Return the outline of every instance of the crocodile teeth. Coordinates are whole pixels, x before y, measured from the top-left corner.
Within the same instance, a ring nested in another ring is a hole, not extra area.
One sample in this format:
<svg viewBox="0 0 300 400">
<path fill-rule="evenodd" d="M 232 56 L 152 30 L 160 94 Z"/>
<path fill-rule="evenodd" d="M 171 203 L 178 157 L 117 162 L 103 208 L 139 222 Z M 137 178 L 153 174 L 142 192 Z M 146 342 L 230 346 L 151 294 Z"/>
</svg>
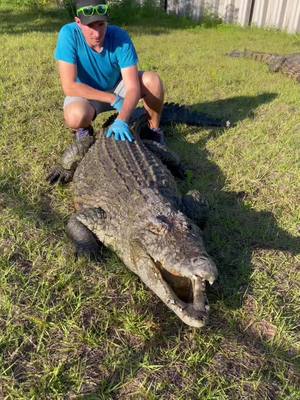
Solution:
<svg viewBox="0 0 300 400">
<path fill-rule="evenodd" d="M 192 277 L 193 291 L 193 304 L 195 309 L 205 311 L 203 310 L 208 311 L 209 308 L 207 300 L 205 293 L 205 281 L 201 278 L 197 276 Z"/>
</svg>

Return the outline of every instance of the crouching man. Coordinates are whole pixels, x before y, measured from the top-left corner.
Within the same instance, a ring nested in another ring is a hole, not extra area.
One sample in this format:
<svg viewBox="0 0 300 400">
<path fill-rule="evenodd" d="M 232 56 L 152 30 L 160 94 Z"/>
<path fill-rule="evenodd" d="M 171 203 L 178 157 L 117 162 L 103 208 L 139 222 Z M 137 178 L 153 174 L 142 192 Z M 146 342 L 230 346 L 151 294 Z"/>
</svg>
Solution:
<svg viewBox="0 0 300 400">
<path fill-rule="evenodd" d="M 66 125 L 75 131 L 77 141 L 93 133 L 92 122 L 96 117 L 100 113 L 114 109 L 118 112 L 118 116 L 107 132 L 107 136 L 119 140 L 133 141 L 134 139 L 127 122 L 142 97 L 145 108 L 149 115 L 149 127 L 157 141 L 164 143 L 163 132 L 159 127 L 164 98 L 164 91 L 162 81 L 156 72 L 138 72 L 138 55 L 127 32 L 119 27 L 108 24 L 108 5 L 106 0 L 79 0 L 75 2 L 76 10 L 75 22 L 69 23 L 63 26 L 60 31 L 55 52 L 62 87 L 65 94 L 64 109 L 64 117 Z"/>
</svg>

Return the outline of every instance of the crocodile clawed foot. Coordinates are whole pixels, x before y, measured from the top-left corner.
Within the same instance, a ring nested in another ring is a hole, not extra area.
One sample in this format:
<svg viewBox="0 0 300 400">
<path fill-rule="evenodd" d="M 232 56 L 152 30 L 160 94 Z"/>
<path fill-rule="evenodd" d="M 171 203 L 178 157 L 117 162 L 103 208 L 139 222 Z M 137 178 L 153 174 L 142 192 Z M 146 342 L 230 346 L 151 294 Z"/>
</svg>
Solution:
<svg viewBox="0 0 300 400">
<path fill-rule="evenodd" d="M 102 250 L 102 246 L 99 244 L 94 245 L 78 244 L 74 244 L 73 242 L 74 246 L 74 255 L 76 260 L 83 258 L 85 258 L 92 261 L 102 261 L 103 257 Z"/>
<path fill-rule="evenodd" d="M 74 171 L 72 170 L 68 170 L 59 165 L 56 165 L 48 175 L 45 180 L 51 185 L 59 184 L 63 185 L 68 183 L 73 180 L 72 179 Z"/>
<path fill-rule="evenodd" d="M 186 179 L 188 174 L 187 175 L 188 167 L 181 162 L 177 167 L 177 169 L 173 172 L 172 170 L 174 176 L 182 180 Z"/>
<path fill-rule="evenodd" d="M 77 219 L 76 215 L 73 215 L 68 222 L 66 232 L 73 245 L 76 259 L 83 257 L 93 260 L 99 261 L 102 257 L 102 249 L 103 247 L 101 242 L 99 242 L 95 235 L 82 223 Z"/>
<path fill-rule="evenodd" d="M 183 210 L 188 217 L 190 218 L 203 230 L 206 226 L 209 214 L 209 204 L 207 200 L 203 198 L 199 191 L 195 190 L 191 190 L 182 198 L 183 204 Z"/>
</svg>

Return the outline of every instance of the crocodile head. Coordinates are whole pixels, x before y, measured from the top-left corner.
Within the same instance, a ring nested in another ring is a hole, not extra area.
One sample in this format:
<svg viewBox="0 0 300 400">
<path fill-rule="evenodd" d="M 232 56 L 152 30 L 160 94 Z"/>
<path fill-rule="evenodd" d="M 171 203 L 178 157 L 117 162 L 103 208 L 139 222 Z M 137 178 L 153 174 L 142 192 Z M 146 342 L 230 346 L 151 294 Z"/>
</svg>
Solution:
<svg viewBox="0 0 300 400">
<path fill-rule="evenodd" d="M 208 315 L 209 307 L 205 291 L 206 282 L 213 283 L 217 276 L 217 268 L 205 250 L 202 238 L 202 231 L 181 212 L 170 209 L 168 213 L 152 215 L 145 218 L 139 225 L 131 239 L 132 245 L 131 249 L 132 257 L 135 263 L 135 271 L 151 290 L 155 292 L 168 307 L 173 310 L 182 321 L 191 326 L 198 327 L 205 325 Z"/>
</svg>

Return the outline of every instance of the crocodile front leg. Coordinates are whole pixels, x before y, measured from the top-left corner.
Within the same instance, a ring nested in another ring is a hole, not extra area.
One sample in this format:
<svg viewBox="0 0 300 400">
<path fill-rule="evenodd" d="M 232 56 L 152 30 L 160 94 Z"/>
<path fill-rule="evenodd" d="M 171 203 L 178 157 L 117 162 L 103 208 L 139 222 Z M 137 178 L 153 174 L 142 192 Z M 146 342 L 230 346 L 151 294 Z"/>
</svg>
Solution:
<svg viewBox="0 0 300 400">
<path fill-rule="evenodd" d="M 150 140 L 143 140 L 143 142 L 149 150 L 157 156 L 163 164 L 165 164 L 172 174 L 176 177 L 183 179 L 185 178 L 185 170 L 180 160 L 179 156 L 175 153 L 171 151 L 165 146 L 160 144 L 160 143 Z"/>
<path fill-rule="evenodd" d="M 95 223 L 99 227 L 103 225 L 103 229 L 105 229 L 105 220 L 106 216 L 104 211 L 99 208 L 95 209 L 87 209 L 75 214 L 71 216 L 67 225 L 66 231 L 69 238 L 72 242 L 75 250 L 76 257 L 85 256 L 94 259 L 98 259 L 102 252 L 102 244 L 93 233 L 86 225 L 86 223 L 94 225 Z"/>
<path fill-rule="evenodd" d="M 70 182 L 78 165 L 91 146 L 94 142 L 94 137 L 89 136 L 78 142 L 72 143 L 64 152 L 61 159 L 61 164 L 54 167 L 46 179 L 51 185 L 59 183 L 64 184 Z"/>
<path fill-rule="evenodd" d="M 208 219 L 209 209 L 209 205 L 206 199 L 204 199 L 200 192 L 196 190 L 190 190 L 183 196 L 182 201 L 183 207 L 182 211 L 191 219 L 203 230 L 205 227 Z"/>
<path fill-rule="evenodd" d="M 272 72 L 279 72 L 281 69 L 283 65 L 286 60 L 286 57 L 284 57 L 280 58 L 280 59 L 273 62 L 269 64 L 269 71 Z"/>
</svg>

